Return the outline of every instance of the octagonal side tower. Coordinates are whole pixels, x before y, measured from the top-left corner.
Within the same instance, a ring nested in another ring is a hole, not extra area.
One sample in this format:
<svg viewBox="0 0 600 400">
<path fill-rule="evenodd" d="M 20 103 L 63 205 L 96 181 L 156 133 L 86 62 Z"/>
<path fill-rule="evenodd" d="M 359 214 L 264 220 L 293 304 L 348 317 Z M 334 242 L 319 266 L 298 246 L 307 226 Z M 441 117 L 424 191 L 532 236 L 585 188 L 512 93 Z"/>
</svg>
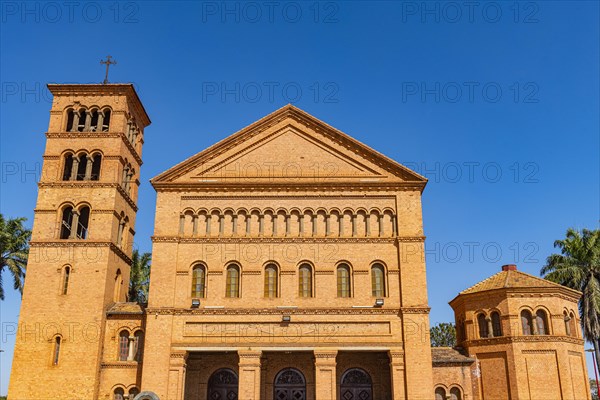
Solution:
<svg viewBox="0 0 600 400">
<path fill-rule="evenodd" d="M 591 398 L 584 354 L 584 342 L 582 338 L 577 308 L 581 293 L 558 284 L 518 271 L 516 265 L 504 265 L 500 272 L 462 292 L 449 303 L 455 312 L 458 345 L 464 348 L 469 356 L 477 359 L 476 375 L 479 399 L 536 399 L 549 398 L 576 399 Z"/>
</svg>

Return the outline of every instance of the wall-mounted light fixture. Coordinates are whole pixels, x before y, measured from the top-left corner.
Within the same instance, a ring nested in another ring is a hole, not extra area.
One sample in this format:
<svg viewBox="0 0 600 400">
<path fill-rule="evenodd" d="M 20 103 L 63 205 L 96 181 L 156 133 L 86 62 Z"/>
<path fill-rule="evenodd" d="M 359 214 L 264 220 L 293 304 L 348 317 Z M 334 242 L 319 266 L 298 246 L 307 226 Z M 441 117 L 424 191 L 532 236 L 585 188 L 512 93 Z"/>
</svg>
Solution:
<svg viewBox="0 0 600 400">
<path fill-rule="evenodd" d="M 191 308 L 199 308 L 200 304 L 200 300 L 196 298 L 194 298 L 193 300 L 192 298 Z"/>
<path fill-rule="evenodd" d="M 377 300 L 376 298 L 375 305 L 373 306 L 378 307 L 382 307 L 384 304 L 384 299 L 380 298 L 378 298 Z"/>
<path fill-rule="evenodd" d="M 287 315 L 283 315 L 282 318 L 282 323 L 287 323 L 291 322 L 291 316 Z"/>
</svg>

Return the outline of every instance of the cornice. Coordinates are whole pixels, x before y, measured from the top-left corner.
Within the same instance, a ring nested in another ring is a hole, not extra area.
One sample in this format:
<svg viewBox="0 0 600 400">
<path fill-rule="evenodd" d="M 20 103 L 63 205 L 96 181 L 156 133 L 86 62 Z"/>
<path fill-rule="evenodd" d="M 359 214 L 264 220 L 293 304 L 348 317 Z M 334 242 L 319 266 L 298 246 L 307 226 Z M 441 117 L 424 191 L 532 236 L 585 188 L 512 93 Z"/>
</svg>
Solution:
<svg viewBox="0 0 600 400">
<path fill-rule="evenodd" d="M 301 244 L 306 243 L 396 243 L 400 239 L 393 237 L 257 237 L 247 237 L 243 236 L 237 237 L 190 237 L 168 236 L 152 236 L 151 239 L 154 242 L 178 243 L 182 244 L 193 243 L 257 243 L 297 243 Z M 414 238 L 410 240 L 403 239 L 402 241 L 422 241 L 422 238 Z"/>
<path fill-rule="evenodd" d="M 202 308 L 194 309 L 166 307 L 152 307 L 145 310 L 148 315 L 173 315 L 175 316 L 186 315 L 275 315 L 280 316 L 284 314 L 295 315 L 336 315 L 340 316 L 351 315 L 391 315 L 398 316 L 401 310 L 397 308 L 353 308 L 349 307 L 345 308 L 287 308 L 283 309 L 273 308 L 224 308 L 212 309 Z"/>
<path fill-rule="evenodd" d="M 498 344 L 517 343 L 529 343 L 533 342 L 537 343 L 544 342 L 555 342 L 570 343 L 583 346 L 585 340 L 569 336 L 543 335 L 525 335 L 523 336 L 504 336 L 491 338 L 475 339 L 464 341 L 466 345 L 462 347 L 475 347 Z"/>
<path fill-rule="evenodd" d="M 399 310 L 401 314 L 429 314 L 431 309 L 430 307 L 403 307 Z"/>
<path fill-rule="evenodd" d="M 226 191 L 231 190 L 239 192 L 274 191 L 296 192 L 317 191 L 327 192 L 330 191 L 370 191 L 374 190 L 385 191 L 422 191 L 426 184 L 426 182 L 359 182 L 347 181 L 349 182 L 336 182 L 316 183 L 312 182 L 302 183 L 297 183 L 283 182 L 279 183 L 267 182 L 245 183 L 234 182 L 230 183 L 200 182 L 190 182 L 186 183 L 178 182 L 151 182 L 157 192 L 178 192 L 182 191 L 193 192 L 203 192 L 210 193 L 216 191 Z"/>
<path fill-rule="evenodd" d="M 34 240 L 30 241 L 30 247 L 100 247 L 108 247 L 124 261 L 129 265 L 130 265 L 132 261 L 130 257 L 125 254 L 120 248 L 110 241 L 99 241 L 80 239 L 63 239 L 59 240 Z"/>
<path fill-rule="evenodd" d="M 114 362 L 102 362 L 101 365 L 101 369 L 136 369 L 142 364 L 135 361 L 116 361 Z"/>
<path fill-rule="evenodd" d="M 124 132 L 117 131 L 101 132 L 69 132 L 61 131 L 59 132 L 46 132 L 47 139 L 98 139 L 96 138 L 104 139 L 109 138 L 116 139 L 120 138 L 128 149 L 132 157 L 135 159 L 139 166 L 143 165 L 143 161 L 133 146 L 127 138 Z"/>
<path fill-rule="evenodd" d="M 234 194 L 230 195 L 187 195 L 181 196 L 181 200 L 220 200 L 243 199 L 270 199 L 274 200 L 287 199 L 298 199 L 298 195 L 241 195 Z M 395 195 L 380 195 L 366 194 L 347 195 L 337 194 L 335 195 L 302 195 L 302 199 L 314 199 L 318 200 L 327 199 L 361 200 L 373 198 L 395 200 Z"/>
<path fill-rule="evenodd" d="M 71 189 L 78 188 L 105 188 L 116 189 L 117 191 L 129 205 L 130 205 L 134 212 L 138 212 L 138 207 L 121 185 L 117 183 L 111 182 L 93 181 L 89 180 L 87 181 L 67 181 L 45 182 L 39 182 L 38 185 L 39 188 L 67 188 Z"/>
</svg>

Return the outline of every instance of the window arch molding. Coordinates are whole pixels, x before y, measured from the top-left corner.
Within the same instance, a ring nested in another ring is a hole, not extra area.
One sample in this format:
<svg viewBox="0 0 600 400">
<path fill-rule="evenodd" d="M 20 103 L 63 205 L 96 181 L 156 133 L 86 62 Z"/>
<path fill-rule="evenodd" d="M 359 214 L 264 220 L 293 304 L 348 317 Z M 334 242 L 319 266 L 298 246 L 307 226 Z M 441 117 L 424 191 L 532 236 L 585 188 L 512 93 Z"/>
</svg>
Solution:
<svg viewBox="0 0 600 400">
<path fill-rule="evenodd" d="M 243 271 L 242 264 L 236 260 L 227 262 L 224 267 L 224 271 L 226 276 L 226 289 L 225 298 L 240 298 L 242 291 L 242 277 Z M 231 275 L 231 273 L 235 273 L 236 275 Z"/>
<path fill-rule="evenodd" d="M 58 366 L 60 362 L 61 356 L 60 354 L 65 341 L 63 335 L 59 333 L 55 333 L 50 340 L 52 345 L 51 358 L 51 366 Z"/>
<path fill-rule="evenodd" d="M 315 283 L 315 267 L 312 261 L 306 260 L 301 260 L 296 266 L 298 273 L 298 296 L 301 298 L 311 298 L 315 297 L 316 286 Z"/>
<path fill-rule="evenodd" d="M 272 260 L 263 263 L 264 281 L 264 298 L 276 298 L 280 297 L 280 283 L 281 266 L 276 262 Z"/>
<path fill-rule="evenodd" d="M 388 268 L 385 262 L 379 260 L 375 260 L 370 263 L 369 267 L 369 271 L 371 276 L 372 296 L 375 297 L 388 297 L 389 290 L 388 289 Z M 382 282 L 380 282 L 381 287 L 379 290 L 376 286 L 377 282 L 374 280 L 378 278 L 374 274 L 379 272 L 375 270 L 381 270 L 381 276 Z M 376 289 L 380 292 L 380 294 L 376 294 Z"/>
<path fill-rule="evenodd" d="M 478 338 L 483 339 L 488 338 L 490 333 L 489 328 L 488 320 L 489 318 L 488 313 L 484 310 L 479 310 L 475 312 L 475 318 L 477 325 Z"/>
<path fill-rule="evenodd" d="M 208 267 L 206 262 L 202 261 L 196 261 L 190 265 L 189 271 L 191 279 L 191 288 L 192 286 L 191 295 L 192 298 L 206 298 Z"/>
<path fill-rule="evenodd" d="M 353 297 L 354 293 L 353 282 L 353 266 L 349 261 L 345 260 L 340 260 L 335 264 L 337 287 L 337 298 L 349 298 Z"/>
<path fill-rule="evenodd" d="M 532 314 L 534 322 L 536 328 L 536 334 L 541 335 L 552 335 L 551 315 L 549 311 L 546 307 L 542 306 L 537 306 Z"/>
<path fill-rule="evenodd" d="M 527 336 L 534 335 L 534 322 L 535 324 L 534 315 L 535 315 L 532 308 L 526 306 L 519 309 L 519 316 L 521 324 L 521 334 Z"/>
</svg>

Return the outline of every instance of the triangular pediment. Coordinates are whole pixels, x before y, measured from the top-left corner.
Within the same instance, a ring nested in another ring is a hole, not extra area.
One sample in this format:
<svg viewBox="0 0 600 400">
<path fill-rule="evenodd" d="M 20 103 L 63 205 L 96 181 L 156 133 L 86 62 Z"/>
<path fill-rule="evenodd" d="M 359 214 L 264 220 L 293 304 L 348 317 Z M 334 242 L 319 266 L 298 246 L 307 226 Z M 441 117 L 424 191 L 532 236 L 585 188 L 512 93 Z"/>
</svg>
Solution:
<svg viewBox="0 0 600 400">
<path fill-rule="evenodd" d="M 177 165 L 151 180 L 154 186 L 183 184 L 187 186 L 196 184 L 202 186 L 213 184 L 302 184 L 317 183 L 322 184 L 343 182 L 397 184 L 405 183 L 424 187 L 426 179 L 356 140 L 293 106 L 288 105 Z"/>
</svg>

